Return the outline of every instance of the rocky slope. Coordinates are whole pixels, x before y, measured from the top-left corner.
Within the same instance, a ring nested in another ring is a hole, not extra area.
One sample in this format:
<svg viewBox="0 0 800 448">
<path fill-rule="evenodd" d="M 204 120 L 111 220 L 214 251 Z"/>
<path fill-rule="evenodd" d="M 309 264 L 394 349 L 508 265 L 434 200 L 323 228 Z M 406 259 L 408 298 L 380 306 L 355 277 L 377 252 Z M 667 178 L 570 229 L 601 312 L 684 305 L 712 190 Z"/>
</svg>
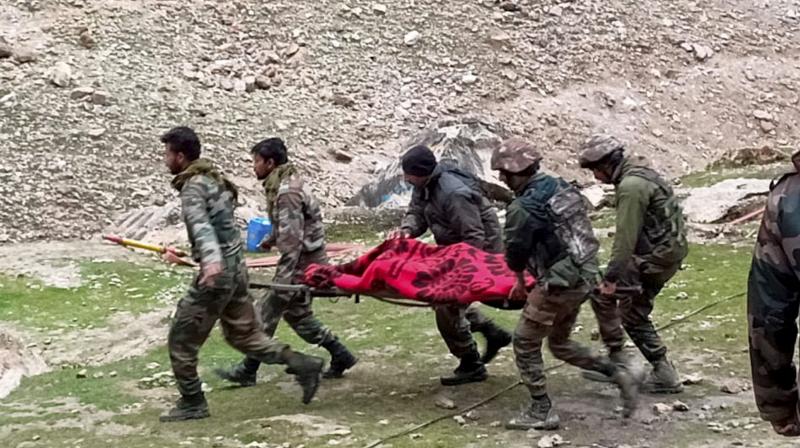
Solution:
<svg viewBox="0 0 800 448">
<path fill-rule="evenodd" d="M 721 152 L 736 147 L 766 144 L 789 151 L 798 144 L 800 81 L 800 3 L 796 0 L 715 0 L 457 1 L 453 0 L 289 1 L 51 0 L 0 0 L 0 243 L 49 238 L 92 237 L 119 213 L 136 207 L 163 204 L 173 196 L 162 163 L 158 135 L 177 123 L 196 127 L 209 154 L 253 194 L 247 148 L 262 138 L 276 134 L 287 139 L 292 155 L 310 175 L 321 198 L 329 207 L 346 203 L 379 166 L 389 163 L 418 130 L 443 119 L 477 114 L 502 124 L 507 131 L 539 141 L 548 152 L 548 166 L 571 177 L 580 176 L 573 161 L 577 143 L 597 129 L 615 132 L 673 176 L 701 167 Z"/>
</svg>

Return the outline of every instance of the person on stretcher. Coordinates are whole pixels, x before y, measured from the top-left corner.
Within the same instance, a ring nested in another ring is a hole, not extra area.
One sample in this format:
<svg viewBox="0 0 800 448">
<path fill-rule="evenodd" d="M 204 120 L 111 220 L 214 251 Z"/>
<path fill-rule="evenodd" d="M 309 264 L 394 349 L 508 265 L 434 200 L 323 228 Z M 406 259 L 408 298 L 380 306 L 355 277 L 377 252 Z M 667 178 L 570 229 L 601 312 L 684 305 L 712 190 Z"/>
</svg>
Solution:
<svg viewBox="0 0 800 448">
<path fill-rule="evenodd" d="M 437 245 L 445 246 L 463 242 L 487 252 L 498 253 L 503 250 L 499 221 L 490 203 L 481 193 L 478 181 L 474 176 L 454 168 L 438 163 L 432 151 L 427 146 L 415 146 L 402 156 L 402 167 L 406 181 L 413 186 L 412 198 L 406 215 L 399 228 L 390 233 L 389 238 L 416 238 L 431 230 Z M 499 350 L 511 343 L 511 335 L 480 312 L 477 305 L 441 304 L 434 306 L 437 327 L 449 350 L 460 362 L 452 376 L 441 377 L 441 384 L 450 386 L 487 380 L 488 374 L 485 366 L 495 357 Z M 476 342 L 471 335 L 476 332 L 482 333 L 486 339 L 486 350 L 481 357 Z"/>
</svg>

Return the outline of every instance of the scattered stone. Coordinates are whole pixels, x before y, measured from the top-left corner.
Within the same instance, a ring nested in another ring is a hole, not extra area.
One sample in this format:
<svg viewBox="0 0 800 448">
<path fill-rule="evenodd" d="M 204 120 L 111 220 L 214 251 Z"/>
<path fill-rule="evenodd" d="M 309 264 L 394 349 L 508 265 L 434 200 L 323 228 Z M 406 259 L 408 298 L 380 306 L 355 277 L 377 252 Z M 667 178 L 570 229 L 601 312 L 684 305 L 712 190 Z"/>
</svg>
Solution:
<svg viewBox="0 0 800 448">
<path fill-rule="evenodd" d="M 518 12 L 522 10 L 522 7 L 517 3 L 513 1 L 504 1 L 504 2 L 500 4 L 500 8 L 508 12 Z"/>
<path fill-rule="evenodd" d="M 537 443 L 537 448 L 552 448 L 563 445 L 567 443 L 561 436 L 557 434 L 551 435 L 546 435 L 541 438 Z"/>
<path fill-rule="evenodd" d="M 90 87 L 79 87 L 72 90 L 70 94 L 70 99 L 76 100 L 83 99 L 90 96 L 94 93 L 94 89 Z"/>
<path fill-rule="evenodd" d="M 387 425 L 389 424 L 389 420 L 383 419 L 378 421 L 378 424 L 383 425 Z"/>
<path fill-rule="evenodd" d="M 407 33 L 404 38 L 404 44 L 409 47 L 413 46 L 417 44 L 421 38 L 421 34 L 419 32 L 415 31 L 410 31 L 412 32 Z"/>
<path fill-rule="evenodd" d="M 79 35 L 79 42 L 81 46 L 88 49 L 92 49 L 96 46 L 96 42 L 88 28 L 85 27 L 80 30 Z"/>
<path fill-rule="evenodd" d="M 713 56 L 714 52 L 712 48 L 703 45 L 697 44 L 693 44 L 692 49 L 694 53 L 695 59 L 699 61 L 705 61 L 709 59 Z"/>
<path fill-rule="evenodd" d="M 502 422 L 500 421 L 494 421 L 490 423 L 489 426 L 493 428 L 498 428 L 498 427 L 502 426 Z"/>
<path fill-rule="evenodd" d="M 374 4 L 372 8 L 374 14 L 383 16 L 384 14 L 385 16 L 388 11 L 388 7 L 382 4 Z"/>
<path fill-rule="evenodd" d="M 411 439 L 413 440 L 417 440 L 423 438 L 423 435 L 419 433 L 412 433 L 410 436 Z"/>
<path fill-rule="evenodd" d="M 678 400 L 676 400 L 672 405 L 672 409 L 679 412 L 685 412 L 689 411 L 689 406 L 683 402 Z"/>
<path fill-rule="evenodd" d="M 157 362 L 150 362 L 152 363 L 148 363 L 145 367 L 146 370 L 154 370 L 159 368 L 160 366 L 161 365 Z"/>
<path fill-rule="evenodd" d="M 656 415 L 663 415 L 671 413 L 673 409 L 673 407 L 669 405 L 662 403 L 657 403 L 653 405 L 653 413 Z"/>
<path fill-rule="evenodd" d="M 480 415 L 474 410 L 470 410 L 463 416 L 467 419 L 474 421 L 476 421 L 480 419 Z"/>
<path fill-rule="evenodd" d="M 441 396 L 437 396 L 434 402 L 435 406 L 440 408 L 449 410 L 456 409 L 456 404 L 450 399 L 446 397 Z"/>
<path fill-rule="evenodd" d="M 80 379 L 84 379 L 87 378 L 88 374 L 88 371 L 85 369 L 83 369 L 76 373 L 76 378 Z"/>
<path fill-rule="evenodd" d="M 334 105 L 350 108 L 354 107 L 356 103 L 354 99 L 348 96 L 339 94 L 335 94 L 332 98 L 332 101 Z"/>
<path fill-rule="evenodd" d="M 548 10 L 548 14 L 552 16 L 561 17 L 563 13 L 563 8 L 558 5 L 554 5 Z"/>
<path fill-rule="evenodd" d="M 67 63 L 63 62 L 58 62 L 53 68 L 50 73 L 49 79 L 52 84 L 58 87 L 64 88 L 69 86 L 72 81 L 72 69 Z"/>
<path fill-rule="evenodd" d="M 495 29 L 490 33 L 488 38 L 490 42 L 495 43 L 502 44 L 508 42 L 511 38 L 510 34 L 503 30 Z"/>
<path fill-rule="evenodd" d="M 13 57 L 15 61 L 21 64 L 26 63 L 30 63 L 35 62 L 38 58 L 36 54 L 32 49 L 26 48 L 18 48 L 14 51 L 14 55 Z"/>
<path fill-rule="evenodd" d="M 10 45 L 0 42 L 0 59 L 4 59 L 12 57 L 14 54 L 14 52 Z"/>
<path fill-rule="evenodd" d="M 104 106 L 109 104 L 110 94 L 104 91 L 94 91 L 91 95 L 91 102 L 96 105 L 100 105 Z"/>
<path fill-rule="evenodd" d="M 466 425 L 466 419 L 462 416 L 458 415 L 453 417 L 453 420 L 461 426 Z"/>
<path fill-rule="evenodd" d="M 759 125 L 763 133 L 769 133 L 773 132 L 776 128 L 776 126 L 770 121 L 759 121 Z"/>
<path fill-rule="evenodd" d="M 675 300 L 685 300 L 689 299 L 689 294 L 683 291 L 681 291 L 675 295 Z"/>
<path fill-rule="evenodd" d="M 97 379 L 101 379 L 105 376 L 103 372 L 98 372 L 94 374 L 93 373 L 92 378 Z"/>
<path fill-rule="evenodd" d="M 94 128 L 96 129 L 91 129 L 86 133 L 92 138 L 98 138 L 104 135 L 106 131 L 106 129 L 102 128 Z"/>
<path fill-rule="evenodd" d="M 659 129 L 652 129 L 651 131 L 652 135 L 658 138 L 662 137 L 665 134 Z"/>
<path fill-rule="evenodd" d="M 300 48 L 296 43 L 292 43 L 287 48 L 285 52 L 285 56 L 286 58 L 290 58 L 297 54 L 299 52 Z"/>
<path fill-rule="evenodd" d="M 742 381 L 738 379 L 733 378 L 724 381 L 720 389 L 722 392 L 734 395 L 745 391 L 750 388 Z"/>
<path fill-rule="evenodd" d="M 256 82 L 256 78 L 253 76 L 248 76 L 242 79 L 245 85 L 245 91 L 249 93 L 253 92 L 257 89 Z"/>
<path fill-rule="evenodd" d="M 344 150 L 339 149 L 334 151 L 333 150 L 333 155 L 336 161 L 344 163 L 349 163 L 353 161 L 354 157 L 349 153 L 344 151 Z"/>
<path fill-rule="evenodd" d="M 756 119 L 766 121 L 771 121 L 773 120 L 773 116 L 768 112 L 763 110 L 753 110 L 753 115 Z"/>
<path fill-rule="evenodd" d="M 474 84 L 478 81 L 478 77 L 471 73 L 469 73 L 462 76 L 462 80 L 461 80 L 464 85 L 470 85 Z"/>
<path fill-rule="evenodd" d="M 259 76 L 255 78 L 255 86 L 259 89 L 266 90 L 270 88 L 271 87 L 271 83 L 269 77 L 263 76 Z"/>
</svg>

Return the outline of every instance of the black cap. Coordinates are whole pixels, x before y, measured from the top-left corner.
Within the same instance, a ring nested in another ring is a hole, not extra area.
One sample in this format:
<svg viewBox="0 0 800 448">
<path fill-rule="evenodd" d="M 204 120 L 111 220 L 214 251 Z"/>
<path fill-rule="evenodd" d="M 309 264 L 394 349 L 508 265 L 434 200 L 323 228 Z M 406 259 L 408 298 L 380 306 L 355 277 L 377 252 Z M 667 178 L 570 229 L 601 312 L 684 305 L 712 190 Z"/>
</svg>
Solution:
<svg viewBox="0 0 800 448">
<path fill-rule="evenodd" d="M 413 147 L 403 155 L 401 160 L 404 173 L 415 176 L 428 176 L 432 174 L 437 165 L 436 157 L 430 149 L 423 145 Z"/>
</svg>

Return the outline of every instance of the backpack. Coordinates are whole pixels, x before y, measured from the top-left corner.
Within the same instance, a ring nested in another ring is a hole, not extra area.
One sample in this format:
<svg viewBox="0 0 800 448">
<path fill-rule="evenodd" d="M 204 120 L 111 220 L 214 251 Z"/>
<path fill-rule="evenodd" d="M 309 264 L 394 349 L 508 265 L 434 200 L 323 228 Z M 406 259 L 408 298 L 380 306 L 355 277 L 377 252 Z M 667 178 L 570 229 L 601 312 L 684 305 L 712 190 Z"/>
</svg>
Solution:
<svg viewBox="0 0 800 448">
<path fill-rule="evenodd" d="M 547 202 L 547 210 L 553 222 L 555 234 L 566 247 L 568 253 L 576 264 L 580 266 L 596 258 L 600 247 L 600 243 L 594 234 L 587 210 L 586 200 L 575 187 L 564 182 L 560 182 L 559 188 Z"/>
</svg>

